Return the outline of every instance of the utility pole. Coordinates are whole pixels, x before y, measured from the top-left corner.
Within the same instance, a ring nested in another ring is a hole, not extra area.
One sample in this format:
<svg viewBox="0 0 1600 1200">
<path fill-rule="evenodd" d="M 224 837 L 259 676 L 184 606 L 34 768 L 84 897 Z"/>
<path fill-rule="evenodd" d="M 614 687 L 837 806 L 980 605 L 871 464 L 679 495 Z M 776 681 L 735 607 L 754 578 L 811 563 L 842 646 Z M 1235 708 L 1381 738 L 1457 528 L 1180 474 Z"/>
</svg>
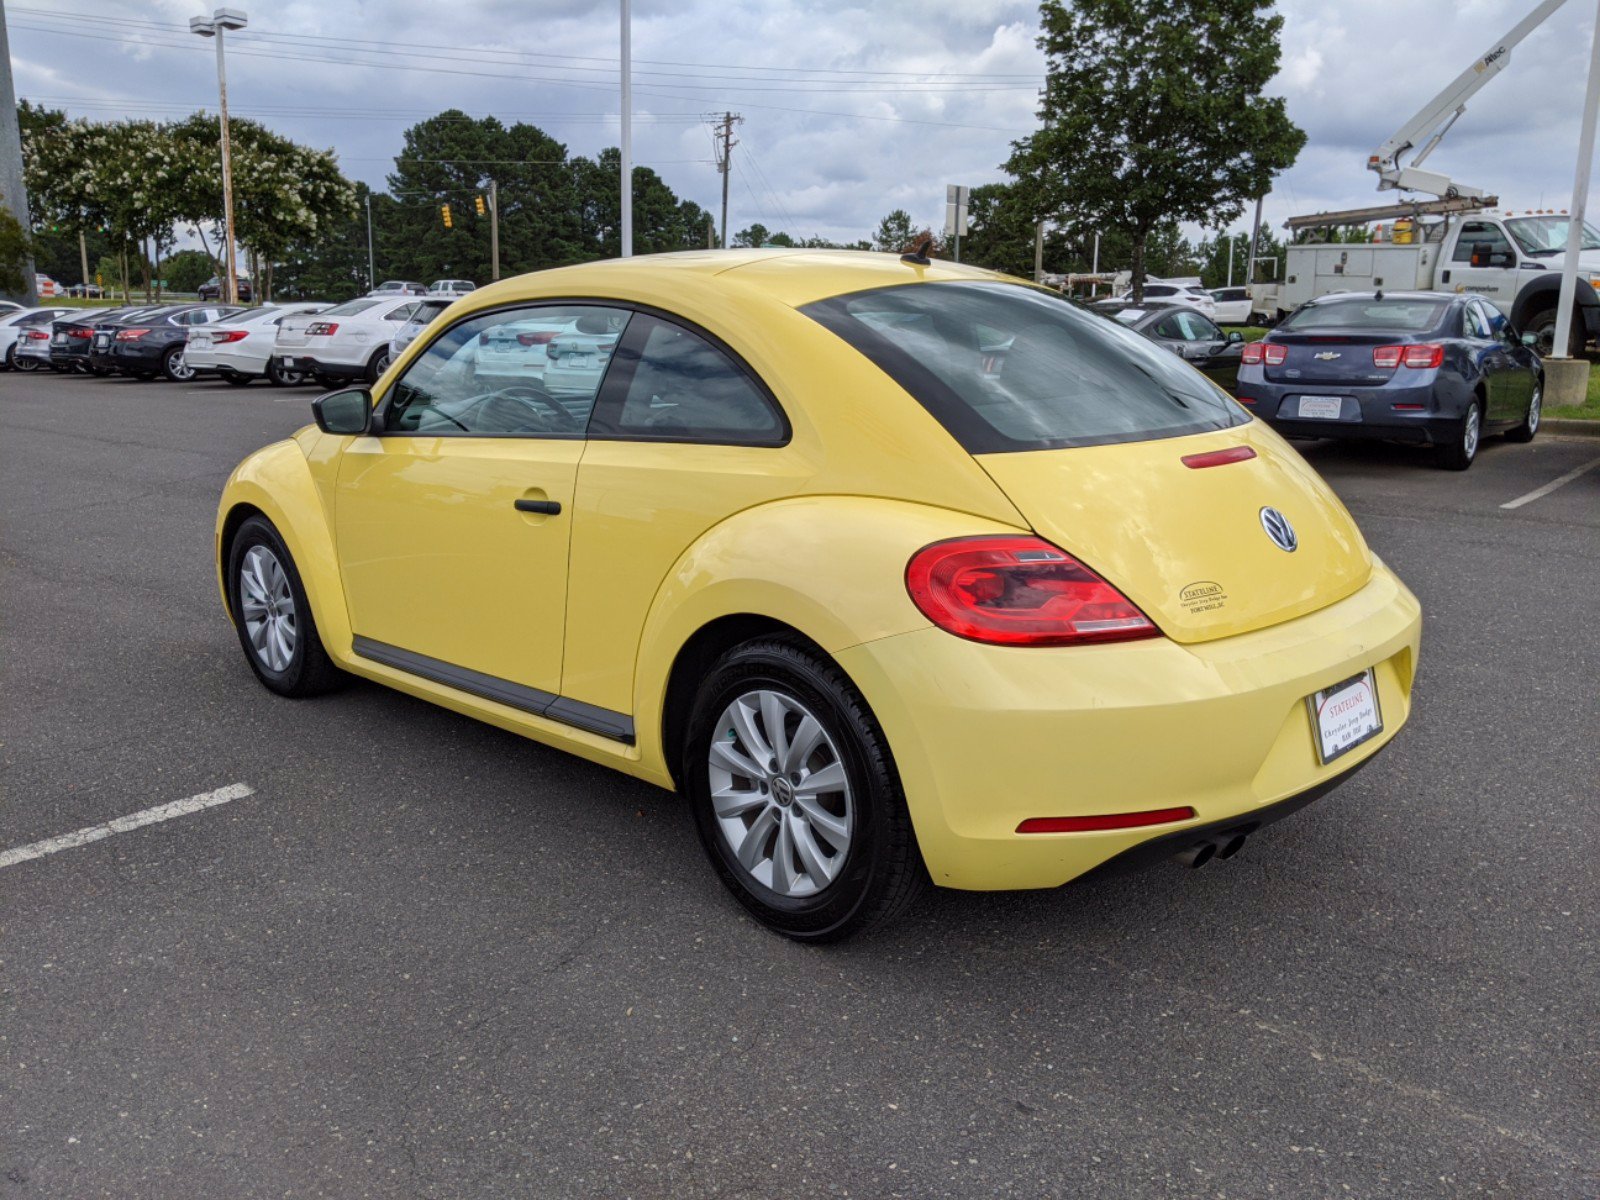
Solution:
<svg viewBox="0 0 1600 1200">
<path fill-rule="evenodd" d="M 1235 236 L 1230 234 L 1228 238 L 1228 263 L 1227 286 L 1231 288 L 1233 284 L 1234 268 Z"/>
<path fill-rule="evenodd" d="M 707 216 L 707 250 L 715 249 L 715 225 L 713 220 L 709 214 Z"/>
<path fill-rule="evenodd" d="M 2 0 L 0 0 L 0 204 L 9 209 L 26 234 L 31 232 L 31 220 L 23 173 L 23 164 L 10 55 Z M 21 298 L 29 307 L 37 303 L 34 262 L 30 253 L 23 265 L 23 288 Z"/>
<path fill-rule="evenodd" d="M 80 260 L 85 299 L 87 298 L 90 281 L 87 258 L 86 235 L 84 230 L 80 226 L 78 237 L 80 248 Z"/>
<path fill-rule="evenodd" d="M 498 218 L 498 204 L 497 183 L 492 177 L 489 182 L 489 204 L 492 274 L 492 281 L 498 281 L 500 277 L 500 260 Z"/>
<path fill-rule="evenodd" d="M 631 23 L 630 0 L 620 0 L 620 63 L 621 85 L 620 166 L 620 255 L 625 258 L 632 256 L 633 246 L 631 132 Z"/>
<path fill-rule="evenodd" d="M 373 234 L 371 200 L 371 193 L 369 189 L 366 194 L 366 206 L 367 240 L 369 263 L 369 291 L 376 290 L 375 267 L 375 260 L 373 246 Z"/>
<path fill-rule="evenodd" d="M 1043 276 L 1042 262 L 1044 233 L 1044 222 L 1042 219 L 1036 222 L 1034 253 L 1034 281 L 1042 284 Z"/>
<path fill-rule="evenodd" d="M 1245 283 L 1248 288 L 1254 281 L 1257 252 L 1259 244 L 1259 234 L 1261 225 L 1263 197 L 1257 197 L 1249 253 L 1247 259 L 1246 278 Z"/>
<path fill-rule="evenodd" d="M 726 112 L 721 117 L 721 130 L 714 135 L 718 142 L 717 153 L 717 168 L 722 177 L 721 238 L 720 243 L 723 248 L 728 248 L 727 231 L 727 223 L 729 188 L 729 180 L 731 168 L 731 148 L 739 143 L 732 136 L 733 126 L 743 122 L 742 115 Z"/>
</svg>

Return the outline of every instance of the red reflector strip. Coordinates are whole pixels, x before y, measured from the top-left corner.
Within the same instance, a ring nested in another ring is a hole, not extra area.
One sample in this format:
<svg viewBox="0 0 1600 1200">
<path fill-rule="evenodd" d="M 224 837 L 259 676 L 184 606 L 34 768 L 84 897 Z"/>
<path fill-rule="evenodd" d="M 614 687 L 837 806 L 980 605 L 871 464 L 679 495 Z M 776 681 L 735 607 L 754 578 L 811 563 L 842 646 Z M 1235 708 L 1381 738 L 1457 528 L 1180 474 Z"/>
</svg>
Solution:
<svg viewBox="0 0 1600 1200">
<path fill-rule="evenodd" d="M 1424 411 L 1426 406 L 1422 404 L 1404 403 L 1397 403 L 1392 406 L 1395 411 Z"/>
<path fill-rule="evenodd" d="M 1045 817 L 1025 819 L 1016 829 L 1018 834 L 1084 832 L 1134 828 L 1189 820 L 1197 815 L 1192 807 L 1177 807 L 1168 809 L 1119 814 L 1107 814 L 1073 817 Z"/>
<path fill-rule="evenodd" d="M 1227 449 L 1185 456 L 1181 460 L 1185 466 L 1194 469 L 1206 468 L 1255 459 L 1256 453 L 1250 446 L 1236 446 Z"/>
</svg>

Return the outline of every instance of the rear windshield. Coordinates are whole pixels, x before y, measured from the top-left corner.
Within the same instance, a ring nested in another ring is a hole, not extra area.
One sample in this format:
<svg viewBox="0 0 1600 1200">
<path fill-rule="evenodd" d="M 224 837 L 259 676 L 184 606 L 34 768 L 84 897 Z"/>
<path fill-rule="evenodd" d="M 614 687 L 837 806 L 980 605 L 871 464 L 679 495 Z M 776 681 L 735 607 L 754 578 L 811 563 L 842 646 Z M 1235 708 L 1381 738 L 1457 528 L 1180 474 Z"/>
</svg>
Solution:
<svg viewBox="0 0 1600 1200">
<path fill-rule="evenodd" d="M 377 306 L 382 300 L 356 299 L 323 311 L 320 315 L 329 316 L 350 316 L 355 315 Z"/>
<path fill-rule="evenodd" d="M 862 352 L 929 410 L 972 453 L 1039 450 L 1180 436 L 1242 424 L 1250 419 L 1220 388 L 1156 343 L 1056 296 L 1017 284 L 973 282 L 905 285 L 836 297 L 807 306 L 803 311 Z"/>
<path fill-rule="evenodd" d="M 1366 300 L 1343 300 L 1332 303 L 1306 305 L 1291 314 L 1279 326 L 1279 330 L 1303 332 L 1319 329 L 1360 330 L 1406 332 L 1424 332 L 1436 328 L 1442 319 L 1447 301 L 1413 299 Z"/>
</svg>

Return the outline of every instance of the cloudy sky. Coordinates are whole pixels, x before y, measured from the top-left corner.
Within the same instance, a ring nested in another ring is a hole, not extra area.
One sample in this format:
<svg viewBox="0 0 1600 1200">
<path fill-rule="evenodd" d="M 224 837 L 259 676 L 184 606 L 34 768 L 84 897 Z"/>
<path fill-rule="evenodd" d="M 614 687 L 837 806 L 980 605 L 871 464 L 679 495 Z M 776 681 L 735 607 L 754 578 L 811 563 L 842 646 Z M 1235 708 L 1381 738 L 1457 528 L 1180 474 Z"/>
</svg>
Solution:
<svg viewBox="0 0 1600 1200">
<path fill-rule="evenodd" d="M 758 220 L 771 228 L 846 240 L 869 235 L 883 213 L 904 206 L 920 222 L 941 222 L 945 184 L 996 181 L 1011 139 L 1030 132 L 1042 69 L 1035 3 L 1008 0 L 634 0 L 635 160 L 654 167 L 678 193 L 714 210 L 720 198 L 707 115 L 730 109 L 743 115 L 731 184 L 730 230 Z M 300 141 L 335 150 L 346 173 L 381 188 L 406 126 L 446 107 L 538 124 L 578 154 L 617 144 L 617 0 L 234 0 L 250 14 L 250 29 L 229 37 L 230 106 Z M 1283 68 L 1274 86 L 1310 139 L 1297 167 L 1279 179 L 1265 213 L 1274 225 L 1292 213 L 1380 202 L 1364 162 L 1375 146 L 1534 5 L 1532 0 L 1279 0 L 1285 19 Z M 17 95 L 93 118 L 176 116 L 217 104 L 213 43 L 187 34 L 187 18 L 203 9 L 189 0 L 5 0 Z M 1570 3 L 1517 50 L 1511 66 L 1482 92 L 1428 166 L 1498 192 L 1507 205 L 1560 206 L 1570 193 L 1594 4 Z"/>
</svg>

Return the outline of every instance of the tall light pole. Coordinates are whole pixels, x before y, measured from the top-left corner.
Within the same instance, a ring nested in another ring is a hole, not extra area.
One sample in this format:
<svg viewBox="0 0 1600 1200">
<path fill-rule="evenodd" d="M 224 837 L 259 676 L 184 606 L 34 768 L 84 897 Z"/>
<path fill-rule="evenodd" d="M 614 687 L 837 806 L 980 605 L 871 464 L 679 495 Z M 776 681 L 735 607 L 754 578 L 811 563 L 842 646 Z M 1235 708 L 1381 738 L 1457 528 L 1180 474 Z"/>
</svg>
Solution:
<svg viewBox="0 0 1600 1200">
<path fill-rule="evenodd" d="M 367 244 L 369 263 L 369 291 L 375 290 L 377 286 L 375 276 L 375 261 L 373 247 L 372 213 L 371 206 L 371 194 L 370 189 L 366 195 Z"/>
<path fill-rule="evenodd" d="M 248 17 L 241 9 L 217 8 L 210 18 L 203 16 L 190 18 L 190 31 L 200 36 L 216 38 L 220 109 L 220 137 L 224 203 L 226 278 L 227 304 L 238 304 L 230 143 L 223 31 L 241 29 L 247 27 Z"/>
<path fill-rule="evenodd" d="M 27 193 L 24 185 L 23 162 L 3 4 L 0 0 L 0 206 L 10 210 L 25 232 L 32 230 Z M 23 289 L 18 297 L 30 306 L 36 302 L 36 282 L 33 259 L 30 252 L 23 264 Z"/>
<path fill-rule="evenodd" d="M 620 67 L 621 89 L 620 162 L 620 223 L 621 257 L 630 257 L 633 252 L 633 236 L 631 178 L 632 169 L 631 152 L 631 0 L 620 0 Z"/>
</svg>

